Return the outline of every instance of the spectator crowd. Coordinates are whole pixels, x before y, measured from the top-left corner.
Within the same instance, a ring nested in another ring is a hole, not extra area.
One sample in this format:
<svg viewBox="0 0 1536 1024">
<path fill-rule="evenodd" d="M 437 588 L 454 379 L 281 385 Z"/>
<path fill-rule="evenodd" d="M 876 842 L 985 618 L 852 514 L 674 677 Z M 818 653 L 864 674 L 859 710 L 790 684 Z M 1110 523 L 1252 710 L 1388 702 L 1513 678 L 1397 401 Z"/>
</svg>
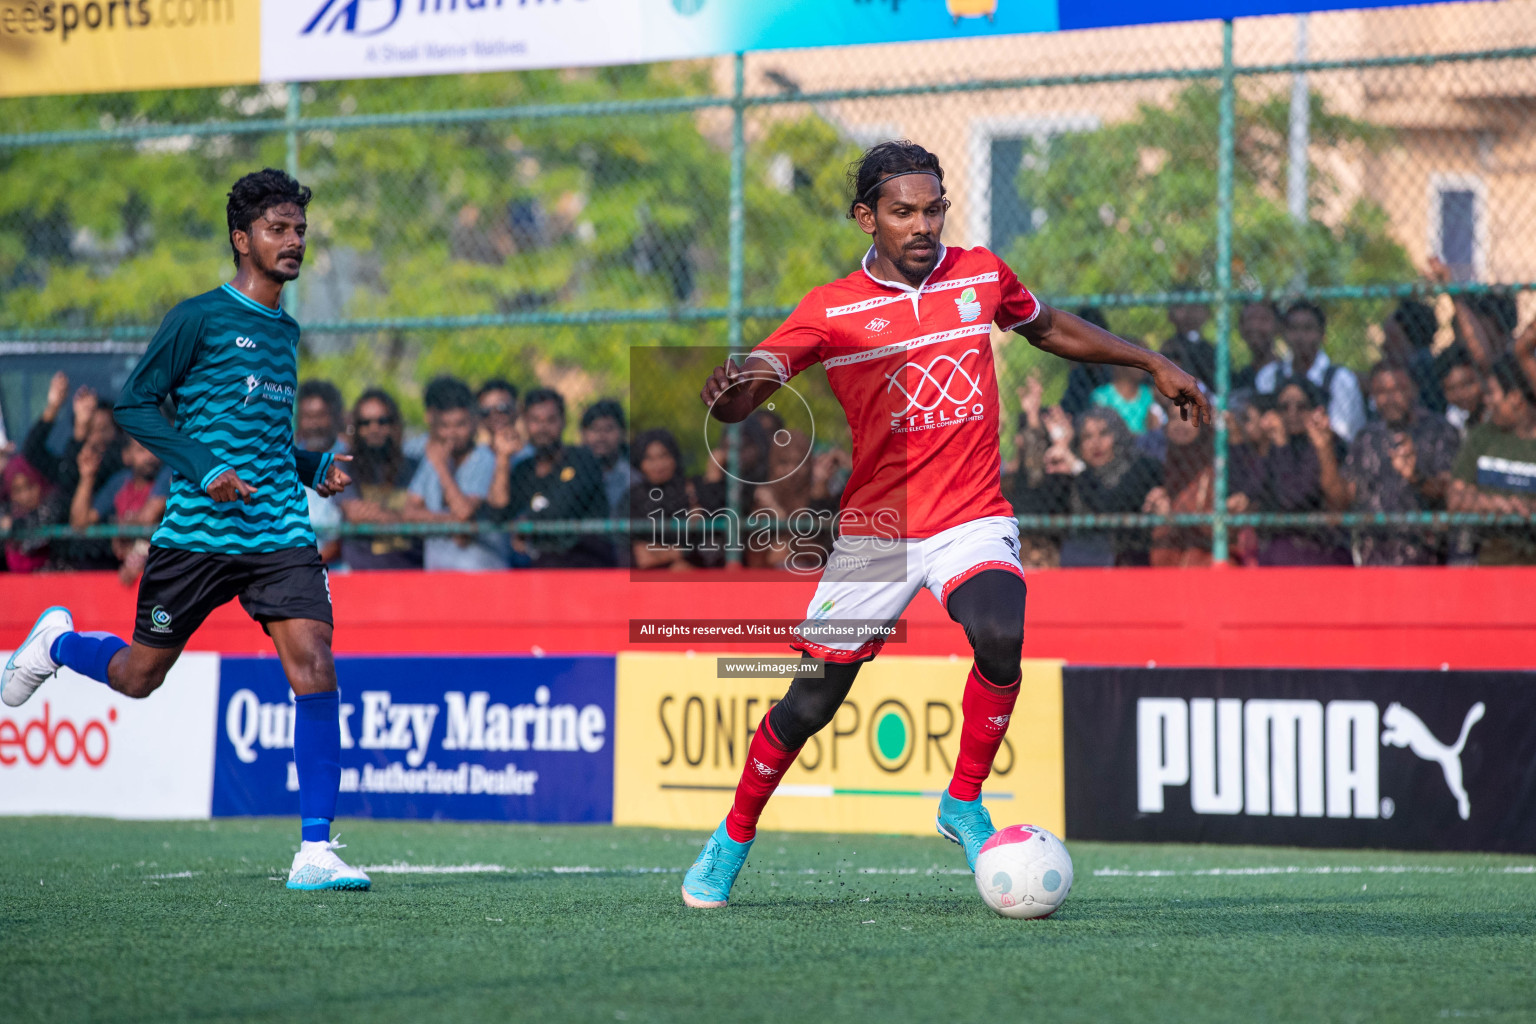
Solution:
<svg viewBox="0 0 1536 1024">
<path fill-rule="evenodd" d="M 327 380 L 306 380 L 295 395 L 295 442 L 308 450 L 350 453 L 351 487 L 331 501 L 310 492 L 310 511 L 322 556 L 334 571 L 385 569 L 466 570 L 614 566 L 689 572 L 726 564 L 724 542 L 704 526 L 723 511 L 773 528 L 753 533 L 742 558 L 748 566 L 815 571 L 831 549 L 833 517 L 851 465 L 847 451 L 819 450 L 767 408 L 755 413 L 690 475 L 679 440 L 667 429 L 647 429 L 630 439 L 624 408 L 614 399 L 598 399 L 580 411 L 572 444 L 565 396 L 544 386 L 523 393 L 506 379 L 470 384 L 445 375 L 425 387 L 426 432 L 408 435 L 397 399 L 385 388 L 367 388 L 347 410 L 340 391 Z M 1329 357 L 1327 314 L 1317 305 L 1253 303 L 1240 310 L 1237 329 L 1250 361 L 1230 376 L 1227 512 L 1464 512 L 1529 516 L 1536 512 L 1536 321 L 1517 334 L 1514 302 L 1505 295 L 1456 298 L 1453 343 L 1435 350 L 1438 321 L 1433 307 L 1405 299 L 1382 325 L 1381 359 L 1362 378 Z M 1018 390 L 1019 416 L 1004 470 L 1004 491 L 1018 514 L 1210 514 L 1217 501 L 1214 430 L 1179 418 L 1140 370 L 1073 364 L 1059 405 L 1045 406 L 1043 383 L 1033 375 Z M 51 380 L 43 413 L 20 445 L 0 449 L 0 528 L 67 524 L 81 533 L 63 538 L 5 537 L 3 572 L 112 569 L 131 582 L 142 569 L 148 537 L 91 538 L 82 531 L 101 524 L 154 525 L 164 511 L 171 473 L 154 454 L 118 432 L 108 403 L 58 373 Z M 1303 526 L 1280 523 L 1232 531 L 1231 558 L 1241 565 L 1536 564 L 1536 533 L 1528 527 Z M 1202 566 L 1211 562 L 1210 528 L 1202 525 L 1128 525 L 1118 519 L 1100 527 L 1023 531 L 1022 556 L 1028 566 Z M 1171 333 L 1155 347 L 1214 390 L 1216 349 L 1203 335 L 1211 310 L 1185 303 L 1168 310 Z M 479 532 L 400 533 L 392 524 L 492 524 Z M 62 452 L 48 443 L 66 403 L 74 415 Z M 628 518 L 647 526 L 628 537 L 589 521 Z M 506 528 L 518 523 L 571 523 L 550 532 L 527 533 Z M 727 468 L 742 481 L 769 481 L 729 488 Z M 1103 325 L 1096 310 L 1078 313 Z"/>
</svg>

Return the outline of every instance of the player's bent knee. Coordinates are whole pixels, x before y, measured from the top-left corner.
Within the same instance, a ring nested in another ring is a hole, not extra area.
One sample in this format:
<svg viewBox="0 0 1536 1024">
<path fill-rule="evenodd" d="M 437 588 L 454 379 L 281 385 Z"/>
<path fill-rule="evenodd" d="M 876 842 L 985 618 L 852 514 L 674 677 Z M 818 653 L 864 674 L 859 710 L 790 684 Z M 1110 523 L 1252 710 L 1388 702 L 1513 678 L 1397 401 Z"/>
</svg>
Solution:
<svg viewBox="0 0 1536 1024">
<path fill-rule="evenodd" d="M 134 699 L 143 699 L 148 697 L 164 683 L 167 673 L 166 669 L 155 668 L 134 670 L 131 665 L 124 677 L 116 683 L 114 688 L 125 696 Z"/>
</svg>

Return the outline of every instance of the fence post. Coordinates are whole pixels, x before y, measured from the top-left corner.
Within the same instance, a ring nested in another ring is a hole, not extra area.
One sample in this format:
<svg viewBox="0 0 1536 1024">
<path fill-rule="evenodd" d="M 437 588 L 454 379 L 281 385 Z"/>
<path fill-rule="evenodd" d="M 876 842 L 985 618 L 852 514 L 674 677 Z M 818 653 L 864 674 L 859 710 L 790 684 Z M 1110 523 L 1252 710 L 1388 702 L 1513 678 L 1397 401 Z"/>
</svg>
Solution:
<svg viewBox="0 0 1536 1024">
<path fill-rule="evenodd" d="M 1229 561 L 1226 503 L 1228 492 L 1228 434 L 1226 412 L 1230 378 L 1231 309 L 1235 126 L 1235 80 L 1233 58 L 1233 21 L 1229 18 L 1222 21 L 1222 63 L 1220 85 L 1217 188 L 1216 287 L 1216 358 L 1215 405 L 1216 413 L 1213 468 L 1214 480 L 1212 536 L 1212 559 L 1215 564 L 1224 565 Z"/>
<path fill-rule="evenodd" d="M 729 206 L 729 237 L 728 358 L 737 359 L 741 356 L 743 334 L 744 270 L 744 178 L 745 174 L 744 91 L 744 53 L 733 54 L 732 117 Z M 725 432 L 731 439 L 727 461 L 727 507 L 733 511 L 742 508 L 742 482 L 739 477 L 742 435 L 740 424 L 729 424 Z M 737 547 L 726 545 L 727 564 L 738 565 L 741 561 L 741 552 Z"/>
<path fill-rule="evenodd" d="M 299 134 L 296 126 L 301 117 L 302 107 L 302 92 L 300 83 L 290 82 L 287 86 L 287 105 L 284 119 L 286 124 L 285 137 L 286 147 L 285 170 L 291 177 L 298 178 L 299 172 Z M 300 314 L 301 304 L 297 280 L 292 287 L 284 290 L 284 304 L 289 315 L 297 319 Z"/>
</svg>

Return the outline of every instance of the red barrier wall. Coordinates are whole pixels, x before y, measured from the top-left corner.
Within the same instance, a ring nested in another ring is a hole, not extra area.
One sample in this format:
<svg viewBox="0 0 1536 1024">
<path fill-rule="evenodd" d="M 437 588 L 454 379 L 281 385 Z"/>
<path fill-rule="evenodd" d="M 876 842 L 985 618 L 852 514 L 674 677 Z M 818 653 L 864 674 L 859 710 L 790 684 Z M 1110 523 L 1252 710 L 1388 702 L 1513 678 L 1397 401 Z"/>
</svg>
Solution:
<svg viewBox="0 0 1536 1024">
<path fill-rule="evenodd" d="M 1046 570 L 1030 574 L 1025 654 L 1083 664 L 1214 666 L 1536 668 L 1536 569 L 1225 569 Z M 499 574 L 365 573 L 333 576 L 338 652 L 592 652 L 626 649 L 714 651 L 724 647 L 698 644 L 631 645 L 628 630 L 630 618 L 800 618 L 815 585 L 770 573 L 661 574 L 652 581 L 622 571 L 513 571 Z M 0 577 L 0 649 L 19 642 L 41 608 L 58 603 L 70 605 L 79 628 L 130 631 L 136 594 L 107 573 Z M 890 654 L 969 654 L 962 632 L 924 592 L 908 610 L 909 642 L 886 646 Z M 269 654 L 271 645 L 234 602 L 215 613 L 193 640 L 194 649 Z M 779 644 L 731 644 L 731 649 L 791 653 Z"/>
</svg>

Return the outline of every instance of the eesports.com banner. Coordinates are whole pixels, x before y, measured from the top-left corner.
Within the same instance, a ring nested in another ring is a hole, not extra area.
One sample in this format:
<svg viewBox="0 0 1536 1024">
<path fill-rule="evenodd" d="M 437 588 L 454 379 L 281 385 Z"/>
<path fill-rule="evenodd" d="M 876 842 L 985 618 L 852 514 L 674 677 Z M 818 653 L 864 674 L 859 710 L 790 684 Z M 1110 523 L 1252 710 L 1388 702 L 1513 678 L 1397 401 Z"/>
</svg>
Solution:
<svg viewBox="0 0 1536 1024">
<path fill-rule="evenodd" d="M 736 0 L 0 0 L 0 96 L 440 74 L 640 63 L 760 50 L 951 39 L 1330 9 L 1310 0 L 1172 0 L 1145 4 L 1120 0 Z M 1396 6 L 1406 0 L 1354 0 L 1348 7 Z"/>
<path fill-rule="evenodd" d="M 1536 852 L 1536 674 L 1517 672 L 1068 668 L 1063 675 L 1068 834 L 1077 839 L 1242 843 L 1305 846 Z"/>
<path fill-rule="evenodd" d="M 932 834 L 938 797 L 951 778 L 961 730 L 961 698 L 969 663 L 947 658 L 881 657 L 863 667 L 849 697 L 827 728 L 809 740 L 764 813 L 763 827 L 783 830 Z M 614 811 L 615 824 L 713 829 L 728 811 L 753 731 L 789 686 L 786 679 L 719 678 L 715 655 L 624 653 L 618 654 Z M 1039 824 L 1059 834 L 1063 831 L 1061 663 L 1026 660 L 1018 705 L 984 794 L 995 822 Z"/>
<path fill-rule="evenodd" d="M 336 660 L 341 702 L 341 787 L 337 814 L 346 817 L 565 822 L 608 822 L 613 812 L 614 659 L 610 657 L 340 657 Z M 293 759 L 294 705 L 279 662 L 274 658 L 226 658 L 219 684 L 212 809 L 214 815 L 292 815 L 298 812 L 298 780 Z"/>
</svg>

